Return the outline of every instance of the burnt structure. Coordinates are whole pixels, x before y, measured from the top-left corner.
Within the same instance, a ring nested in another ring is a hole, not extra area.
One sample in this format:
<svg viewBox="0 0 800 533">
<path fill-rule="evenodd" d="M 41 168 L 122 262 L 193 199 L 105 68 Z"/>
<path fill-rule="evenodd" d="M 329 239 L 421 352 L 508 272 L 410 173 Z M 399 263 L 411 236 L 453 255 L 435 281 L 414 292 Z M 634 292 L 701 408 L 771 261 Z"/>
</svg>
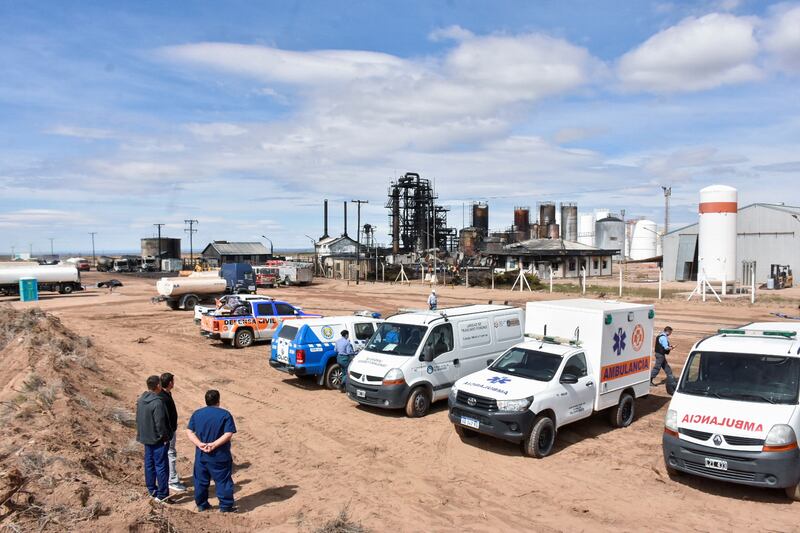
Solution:
<svg viewBox="0 0 800 533">
<path fill-rule="evenodd" d="M 447 216 L 448 208 L 436 204 L 437 197 L 430 180 L 421 177 L 416 173 L 407 173 L 402 177 L 391 183 L 386 206 L 390 211 L 390 220 L 393 254 L 419 252 L 436 248 L 445 251 L 455 250 L 457 243 L 457 233 L 455 228 L 447 227 Z"/>
</svg>

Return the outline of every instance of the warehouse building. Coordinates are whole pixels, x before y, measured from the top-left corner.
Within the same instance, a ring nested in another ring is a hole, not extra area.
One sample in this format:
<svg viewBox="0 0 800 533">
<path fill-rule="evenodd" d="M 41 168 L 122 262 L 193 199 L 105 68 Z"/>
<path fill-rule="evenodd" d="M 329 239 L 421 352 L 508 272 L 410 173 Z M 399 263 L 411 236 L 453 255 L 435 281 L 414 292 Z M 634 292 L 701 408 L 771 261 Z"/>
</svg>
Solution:
<svg viewBox="0 0 800 533">
<path fill-rule="evenodd" d="M 587 276 L 610 276 L 613 272 L 613 257 L 620 253 L 620 249 L 603 249 L 576 242 L 572 242 L 559 239 L 530 239 L 525 241 L 514 243 L 500 247 L 488 248 L 483 255 L 493 257 L 495 266 L 509 270 L 514 270 L 519 268 L 536 272 L 541 279 L 547 279 L 550 275 L 549 270 L 552 266 L 554 278 L 577 278 L 581 276 L 581 269 L 585 268 Z"/>
<path fill-rule="evenodd" d="M 769 276 L 771 264 L 789 265 L 793 269 L 800 267 L 800 207 L 796 207 L 777 204 L 756 203 L 739 208 L 737 214 L 736 265 L 736 281 L 741 281 L 743 277 L 743 263 L 756 262 L 756 281 L 763 284 Z M 698 250 L 697 246 L 699 227 L 698 223 L 668 232 L 663 238 L 663 279 L 667 281 L 697 281 Z"/>
<path fill-rule="evenodd" d="M 240 242 L 214 241 L 206 246 L 200 255 L 212 266 L 218 266 L 225 263 L 246 263 L 254 265 L 259 264 L 263 264 L 272 257 L 265 246 L 259 242 Z"/>
</svg>

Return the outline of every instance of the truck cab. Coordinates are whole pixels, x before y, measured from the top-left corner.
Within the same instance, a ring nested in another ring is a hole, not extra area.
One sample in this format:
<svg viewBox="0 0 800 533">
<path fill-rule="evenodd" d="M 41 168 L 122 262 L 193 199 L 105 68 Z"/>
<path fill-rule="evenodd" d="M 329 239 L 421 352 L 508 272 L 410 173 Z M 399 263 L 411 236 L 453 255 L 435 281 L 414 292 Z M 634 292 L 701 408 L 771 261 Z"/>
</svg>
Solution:
<svg viewBox="0 0 800 533">
<path fill-rule="evenodd" d="M 317 383 L 331 389 L 339 389 L 343 380 L 343 371 L 337 361 L 335 346 L 342 330 L 347 330 L 350 334 L 350 340 L 356 353 L 361 351 L 382 322 L 379 313 L 361 312 L 351 315 L 337 316 L 314 319 L 303 319 L 284 323 L 279 326 L 272 343 L 269 364 L 275 369 L 292 375 L 317 377 Z"/>
<path fill-rule="evenodd" d="M 295 320 L 299 318 L 316 318 L 322 315 L 306 313 L 301 309 L 283 301 L 270 299 L 243 301 L 239 307 L 241 311 L 234 314 L 224 314 L 219 310 L 212 314 L 206 314 L 201 317 L 201 334 L 208 338 L 221 341 L 237 348 L 249 347 L 256 342 L 270 341 L 280 324 L 287 320 Z"/>
<path fill-rule="evenodd" d="M 718 334 L 699 341 L 693 347 L 684 366 L 678 386 L 667 411 L 662 442 L 665 465 L 670 473 L 685 473 L 718 480 L 759 487 L 783 488 L 790 499 L 800 500 L 800 453 L 796 436 L 800 433 L 800 411 L 798 403 L 798 392 L 800 385 L 800 322 L 764 322 L 749 324 L 736 329 L 719 330 Z"/>
</svg>

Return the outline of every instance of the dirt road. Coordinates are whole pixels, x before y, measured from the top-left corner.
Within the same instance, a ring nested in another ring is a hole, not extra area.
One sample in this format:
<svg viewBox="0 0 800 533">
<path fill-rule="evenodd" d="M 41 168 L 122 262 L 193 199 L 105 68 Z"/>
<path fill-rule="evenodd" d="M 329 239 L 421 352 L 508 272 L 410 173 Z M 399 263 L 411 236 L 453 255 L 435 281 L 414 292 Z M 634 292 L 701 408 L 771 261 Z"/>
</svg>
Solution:
<svg viewBox="0 0 800 533">
<path fill-rule="evenodd" d="M 631 427 L 612 431 L 603 415 L 575 424 L 560 432 L 556 452 L 542 461 L 524 457 L 514 445 L 483 437 L 462 441 L 455 433 L 442 402 L 424 419 L 409 419 L 398 413 L 358 407 L 344 396 L 272 370 L 267 364 L 268 344 L 237 351 L 201 338 L 189 312 L 172 311 L 147 301 L 154 294 L 153 281 L 124 277 L 125 286 L 110 294 L 100 288 L 69 296 L 46 296 L 39 304 L 81 335 L 90 336 L 108 358 L 103 364 L 117 368 L 117 383 L 108 384 L 133 404 L 147 375 L 167 371 L 176 374 L 175 397 L 184 426 L 192 409 L 201 406 L 206 388 L 220 389 L 223 405 L 234 414 L 239 430 L 234 439 L 236 496 L 242 512 L 230 526 L 235 529 L 303 531 L 320 525 L 347 505 L 353 518 L 376 531 L 511 531 L 648 530 L 666 531 L 750 529 L 784 531 L 797 529 L 797 504 L 788 502 L 781 491 L 759 490 L 687 477 L 671 479 L 664 470 L 660 444 L 667 398 L 663 386 L 638 404 L 639 415 Z M 422 286 L 349 285 L 328 281 L 310 287 L 274 290 L 267 293 L 324 314 L 348 313 L 364 308 L 390 313 L 400 307 L 423 307 L 428 290 Z M 675 328 L 673 366 L 678 371 L 693 341 L 720 328 L 768 318 L 770 311 L 796 312 L 793 306 L 701 303 L 672 300 L 657 304 L 656 325 Z M 549 298 L 549 294 L 448 288 L 439 290 L 441 307 L 488 300 L 518 302 Z M 179 433 L 180 472 L 187 479 L 191 473 L 192 445 Z M 194 505 L 188 498 L 177 505 L 190 511 Z M 93 274 L 84 277 L 87 284 L 99 278 Z"/>
</svg>

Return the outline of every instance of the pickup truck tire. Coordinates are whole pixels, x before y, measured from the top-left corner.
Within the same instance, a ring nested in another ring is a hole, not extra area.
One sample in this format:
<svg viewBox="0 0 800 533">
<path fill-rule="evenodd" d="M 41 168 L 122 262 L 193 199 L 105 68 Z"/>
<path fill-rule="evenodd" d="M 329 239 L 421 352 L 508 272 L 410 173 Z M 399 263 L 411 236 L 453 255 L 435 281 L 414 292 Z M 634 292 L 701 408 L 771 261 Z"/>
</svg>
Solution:
<svg viewBox="0 0 800 533">
<path fill-rule="evenodd" d="M 234 347 L 239 348 L 244 348 L 248 347 L 252 345 L 254 341 L 254 336 L 252 330 L 246 328 L 237 330 L 233 340 Z"/>
<path fill-rule="evenodd" d="M 344 376 L 342 367 L 336 362 L 332 362 L 326 368 L 324 376 L 324 384 L 327 389 L 336 390 L 340 389 L 342 385 Z"/>
<path fill-rule="evenodd" d="M 458 436 L 462 438 L 471 438 L 475 437 L 479 434 L 473 430 L 464 427 L 459 425 L 455 425 L 455 431 Z"/>
<path fill-rule="evenodd" d="M 545 415 L 541 415 L 535 419 L 530 433 L 521 443 L 522 451 L 524 455 L 537 458 L 543 458 L 550 454 L 554 446 L 556 434 L 555 424 L 551 418 Z"/>
<path fill-rule="evenodd" d="M 620 395 L 619 403 L 615 406 L 611 408 L 609 413 L 611 425 L 617 428 L 621 428 L 629 426 L 632 422 L 635 416 L 635 404 L 633 395 L 627 392 Z"/>
<path fill-rule="evenodd" d="M 413 418 L 425 416 L 430 408 L 431 402 L 430 395 L 425 387 L 421 386 L 412 390 L 406 403 L 405 411 L 407 416 Z"/>
<path fill-rule="evenodd" d="M 792 500 L 796 501 L 800 501 L 800 484 L 799 484 L 784 488 L 787 497 Z"/>
</svg>

